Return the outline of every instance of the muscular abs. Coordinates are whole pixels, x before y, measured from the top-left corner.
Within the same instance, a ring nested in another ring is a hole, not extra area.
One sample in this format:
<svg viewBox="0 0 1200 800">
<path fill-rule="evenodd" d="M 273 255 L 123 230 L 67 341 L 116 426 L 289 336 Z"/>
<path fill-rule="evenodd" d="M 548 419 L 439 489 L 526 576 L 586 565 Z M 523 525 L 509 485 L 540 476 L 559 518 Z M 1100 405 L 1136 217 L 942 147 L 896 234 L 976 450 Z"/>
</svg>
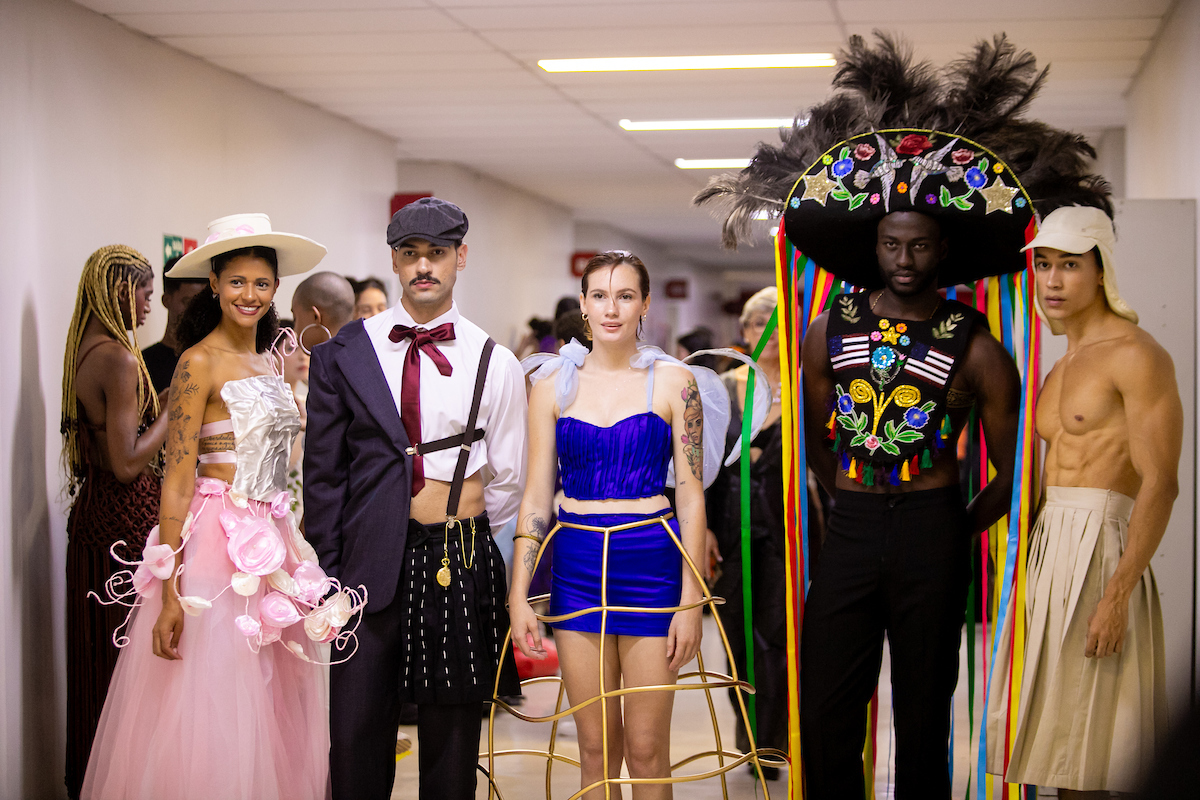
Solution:
<svg viewBox="0 0 1200 800">
<path fill-rule="evenodd" d="M 1036 431 L 1047 443 L 1044 482 L 1046 486 L 1088 487 L 1112 490 L 1132 497 L 1137 494 L 1141 481 L 1133 466 L 1130 454 L 1129 432 L 1124 403 L 1114 381 L 1112 360 L 1104 357 L 1108 349 L 1102 346 L 1091 345 L 1069 354 L 1057 363 L 1047 378 L 1038 400 L 1036 415 Z"/>
</svg>

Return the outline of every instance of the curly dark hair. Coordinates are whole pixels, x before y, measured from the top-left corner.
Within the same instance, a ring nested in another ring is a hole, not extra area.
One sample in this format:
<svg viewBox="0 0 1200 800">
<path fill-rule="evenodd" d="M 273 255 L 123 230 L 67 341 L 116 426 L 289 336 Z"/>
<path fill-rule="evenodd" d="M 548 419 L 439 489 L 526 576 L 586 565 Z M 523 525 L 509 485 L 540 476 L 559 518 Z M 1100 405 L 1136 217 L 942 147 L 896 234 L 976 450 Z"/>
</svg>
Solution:
<svg viewBox="0 0 1200 800">
<path fill-rule="evenodd" d="M 202 291 L 192 299 L 179 322 L 176 334 L 176 351 L 177 355 L 198 343 L 216 328 L 223 316 L 217 295 L 210 291 Z M 229 251 L 212 257 L 212 272 L 219 276 L 228 264 L 234 259 L 241 256 L 249 256 L 263 259 L 270 265 L 274 274 L 278 277 L 278 258 L 274 248 L 254 246 Z M 279 330 L 279 316 L 273 303 L 258 323 L 256 334 L 256 352 L 263 353 L 273 345 Z"/>
</svg>

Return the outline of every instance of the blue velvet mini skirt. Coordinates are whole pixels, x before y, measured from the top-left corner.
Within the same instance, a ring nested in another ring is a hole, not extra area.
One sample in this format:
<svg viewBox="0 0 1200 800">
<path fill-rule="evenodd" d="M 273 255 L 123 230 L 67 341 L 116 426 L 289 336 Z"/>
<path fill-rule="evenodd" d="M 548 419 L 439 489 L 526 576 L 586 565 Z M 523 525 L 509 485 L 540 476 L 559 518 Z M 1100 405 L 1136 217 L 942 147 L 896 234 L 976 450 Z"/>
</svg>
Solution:
<svg viewBox="0 0 1200 800">
<path fill-rule="evenodd" d="M 558 522 L 608 528 L 646 520 L 646 524 L 609 533 L 606 605 L 653 609 L 676 607 L 680 602 L 683 573 L 683 556 L 659 520 L 669 509 L 649 514 L 575 514 L 559 509 Z M 564 525 L 553 536 L 552 579 L 548 615 L 556 616 L 601 606 L 601 577 L 604 543 L 604 532 L 577 529 Z M 672 617 L 670 612 L 610 612 L 605 625 L 606 634 L 666 637 Z M 602 614 L 597 611 L 552 624 L 557 629 L 597 633 L 601 631 Z M 674 517 L 666 522 L 679 537 L 679 526 Z"/>
</svg>

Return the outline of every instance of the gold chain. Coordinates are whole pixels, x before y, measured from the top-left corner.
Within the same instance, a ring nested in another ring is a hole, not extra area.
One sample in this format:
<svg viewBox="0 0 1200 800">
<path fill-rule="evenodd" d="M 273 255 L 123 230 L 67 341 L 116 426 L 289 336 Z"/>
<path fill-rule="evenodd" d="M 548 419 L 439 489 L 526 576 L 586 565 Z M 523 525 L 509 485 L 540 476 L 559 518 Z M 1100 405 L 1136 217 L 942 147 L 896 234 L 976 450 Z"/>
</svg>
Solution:
<svg viewBox="0 0 1200 800">
<path fill-rule="evenodd" d="M 465 545 L 465 537 L 461 520 L 452 517 L 446 522 L 444 530 L 443 555 L 441 562 L 441 567 L 436 574 L 437 583 L 444 588 L 449 586 L 451 581 L 450 562 L 448 552 L 449 530 L 457 524 L 460 536 L 460 553 L 463 565 L 468 570 L 472 569 L 475 563 L 476 525 L 473 517 L 470 521 L 472 532 L 472 546 L 469 559 Z"/>
</svg>

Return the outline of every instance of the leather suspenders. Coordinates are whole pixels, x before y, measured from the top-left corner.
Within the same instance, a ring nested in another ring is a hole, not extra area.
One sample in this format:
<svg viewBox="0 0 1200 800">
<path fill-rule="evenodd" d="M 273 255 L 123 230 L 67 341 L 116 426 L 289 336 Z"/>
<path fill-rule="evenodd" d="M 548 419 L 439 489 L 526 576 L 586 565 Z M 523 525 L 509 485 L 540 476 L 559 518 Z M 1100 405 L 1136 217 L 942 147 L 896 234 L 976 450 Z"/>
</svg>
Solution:
<svg viewBox="0 0 1200 800">
<path fill-rule="evenodd" d="M 457 513 L 470 452 L 472 445 L 484 437 L 486 431 L 476 427 L 490 359 L 496 343 L 490 336 L 484 344 L 477 372 L 473 397 L 465 428 L 462 433 L 429 442 L 420 443 L 406 449 L 407 455 L 423 455 L 459 446 L 460 450 L 449 494 L 446 511 L 447 519 L 451 521 L 457 519 Z"/>
</svg>

